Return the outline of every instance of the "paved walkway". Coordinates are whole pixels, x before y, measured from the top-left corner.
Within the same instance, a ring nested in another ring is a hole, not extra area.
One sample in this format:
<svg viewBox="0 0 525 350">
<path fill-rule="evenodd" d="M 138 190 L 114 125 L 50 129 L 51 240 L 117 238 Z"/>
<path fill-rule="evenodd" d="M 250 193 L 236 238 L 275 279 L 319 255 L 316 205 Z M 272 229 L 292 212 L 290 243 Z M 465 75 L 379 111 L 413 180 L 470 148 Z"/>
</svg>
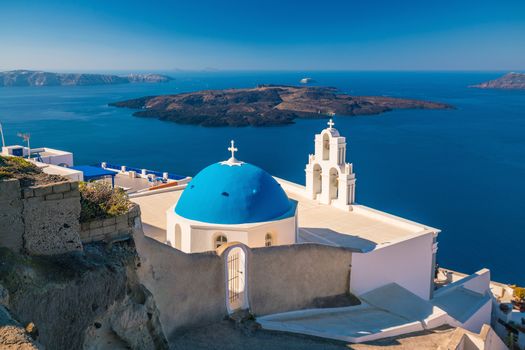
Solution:
<svg viewBox="0 0 525 350">
<path fill-rule="evenodd" d="M 448 327 L 433 329 L 367 343 L 355 344 L 290 333 L 268 331 L 261 329 L 251 330 L 241 326 L 236 327 L 231 321 L 223 321 L 208 326 L 190 329 L 173 336 L 170 340 L 170 348 L 178 350 L 192 349 L 197 350 L 267 350 L 271 349 L 288 350 L 395 350 L 434 350 L 448 343 L 449 340 L 455 329 Z"/>
</svg>

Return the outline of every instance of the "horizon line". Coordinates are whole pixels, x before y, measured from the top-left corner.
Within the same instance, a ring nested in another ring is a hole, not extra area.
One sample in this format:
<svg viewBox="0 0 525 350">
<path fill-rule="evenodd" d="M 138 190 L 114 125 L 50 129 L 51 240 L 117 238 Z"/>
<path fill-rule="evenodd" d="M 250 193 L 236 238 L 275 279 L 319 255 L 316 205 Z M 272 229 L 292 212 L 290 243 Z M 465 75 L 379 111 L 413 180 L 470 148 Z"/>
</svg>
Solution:
<svg viewBox="0 0 525 350">
<path fill-rule="evenodd" d="M 380 73 L 397 72 L 415 72 L 456 73 L 464 72 L 465 73 L 493 73 L 508 72 L 525 73 L 525 68 L 521 69 L 266 69 L 262 68 L 248 69 L 219 69 L 213 68 L 191 69 L 173 68 L 169 69 L 155 68 L 133 68 L 125 69 L 121 68 L 115 69 L 107 68 L 87 69 L 77 69 L 33 68 L 0 68 L 0 73 L 18 71 L 29 71 L 55 73 L 73 73 L 86 74 L 93 73 L 100 74 L 104 72 L 111 75 L 111 72 L 126 72 L 130 73 L 143 72 L 186 73 L 211 73 L 234 72 L 276 72 L 299 73 L 316 73 L 361 72 L 376 72 Z"/>
</svg>

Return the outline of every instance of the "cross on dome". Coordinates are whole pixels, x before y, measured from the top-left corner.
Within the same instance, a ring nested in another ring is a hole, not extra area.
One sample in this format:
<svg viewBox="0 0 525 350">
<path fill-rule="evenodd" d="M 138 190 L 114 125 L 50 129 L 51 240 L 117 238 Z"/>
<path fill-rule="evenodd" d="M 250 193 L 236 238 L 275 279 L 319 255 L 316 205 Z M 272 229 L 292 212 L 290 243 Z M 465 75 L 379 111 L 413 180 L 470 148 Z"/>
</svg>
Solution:
<svg viewBox="0 0 525 350">
<path fill-rule="evenodd" d="M 229 159 L 234 160 L 235 160 L 235 152 L 239 151 L 238 150 L 235 146 L 235 144 L 234 140 L 231 140 L 231 145 L 228 149 L 231 153 L 231 158 Z"/>
<path fill-rule="evenodd" d="M 234 140 L 230 140 L 231 146 L 227 148 L 229 149 L 227 150 L 231 152 L 231 157 L 226 161 L 221 162 L 222 165 L 227 165 L 231 166 L 236 165 L 241 165 L 244 163 L 243 162 L 236 159 L 235 156 L 235 152 L 239 151 L 237 150 L 239 149 L 235 147 L 235 142 Z"/>
<path fill-rule="evenodd" d="M 333 118 L 330 118 L 328 123 L 326 124 L 328 125 L 330 130 L 332 129 L 335 124 L 332 119 Z"/>
</svg>

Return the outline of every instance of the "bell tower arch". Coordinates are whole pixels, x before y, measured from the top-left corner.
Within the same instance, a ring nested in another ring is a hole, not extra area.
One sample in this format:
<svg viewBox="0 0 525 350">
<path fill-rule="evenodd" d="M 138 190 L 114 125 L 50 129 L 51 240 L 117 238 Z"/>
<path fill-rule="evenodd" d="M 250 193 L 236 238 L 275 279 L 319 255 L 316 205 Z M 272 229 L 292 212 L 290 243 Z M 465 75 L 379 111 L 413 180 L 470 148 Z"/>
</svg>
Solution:
<svg viewBox="0 0 525 350">
<path fill-rule="evenodd" d="M 309 198 L 317 200 L 321 203 L 334 206 L 343 209 L 351 209 L 351 204 L 355 203 L 355 186 L 356 178 L 353 172 L 353 165 L 346 162 L 346 138 L 340 135 L 337 129 L 334 128 L 334 123 L 331 118 L 328 123 L 328 127 L 315 136 L 314 142 L 315 148 L 315 153 L 309 155 L 305 171 L 306 175 L 306 191 Z"/>
</svg>

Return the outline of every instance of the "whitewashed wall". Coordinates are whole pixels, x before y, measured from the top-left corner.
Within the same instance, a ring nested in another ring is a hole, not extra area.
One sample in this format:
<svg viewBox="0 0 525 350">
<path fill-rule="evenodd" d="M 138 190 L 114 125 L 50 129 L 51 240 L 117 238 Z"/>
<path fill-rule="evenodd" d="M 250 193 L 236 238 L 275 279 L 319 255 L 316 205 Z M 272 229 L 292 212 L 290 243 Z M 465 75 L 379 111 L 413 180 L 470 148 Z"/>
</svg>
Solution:
<svg viewBox="0 0 525 350">
<path fill-rule="evenodd" d="M 191 241 L 191 251 L 187 251 L 187 253 L 203 252 L 208 251 L 215 250 L 216 248 L 214 245 L 216 237 L 220 234 L 226 236 L 229 242 L 239 242 L 247 245 L 248 235 L 246 231 L 242 231 L 226 230 L 220 227 L 215 228 L 203 229 L 191 228 L 191 236 L 189 237 Z"/>
<path fill-rule="evenodd" d="M 296 243 L 296 228 L 297 224 L 295 216 L 279 220 L 263 223 L 259 223 L 240 225 L 225 225 L 198 223 L 181 217 L 174 212 L 175 204 L 166 211 L 167 219 L 167 239 L 172 246 L 187 253 L 194 253 L 215 250 L 215 238 L 220 234 L 225 235 L 229 242 L 240 242 L 252 248 L 265 246 L 265 237 L 267 233 L 271 233 L 273 238 L 272 245 L 286 245 Z M 176 232 L 176 224 L 180 225 L 181 231 L 181 242 L 180 246 L 177 245 Z"/>
<path fill-rule="evenodd" d="M 249 230 L 248 241 L 247 245 L 252 248 L 257 247 L 265 247 L 265 237 L 267 233 L 271 233 L 272 237 L 272 245 L 287 245 L 296 243 L 296 223 L 295 217 L 285 219 L 271 222 L 267 224 L 258 226 Z"/>
<path fill-rule="evenodd" d="M 432 257 L 433 235 L 434 234 L 430 233 L 407 240 L 382 247 L 366 253 L 353 253 L 351 276 L 350 281 L 350 291 L 356 295 L 360 295 L 374 289 L 390 283 L 396 283 L 415 294 L 426 300 L 430 300 L 431 290 L 431 283 L 433 276 Z"/>
</svg>

